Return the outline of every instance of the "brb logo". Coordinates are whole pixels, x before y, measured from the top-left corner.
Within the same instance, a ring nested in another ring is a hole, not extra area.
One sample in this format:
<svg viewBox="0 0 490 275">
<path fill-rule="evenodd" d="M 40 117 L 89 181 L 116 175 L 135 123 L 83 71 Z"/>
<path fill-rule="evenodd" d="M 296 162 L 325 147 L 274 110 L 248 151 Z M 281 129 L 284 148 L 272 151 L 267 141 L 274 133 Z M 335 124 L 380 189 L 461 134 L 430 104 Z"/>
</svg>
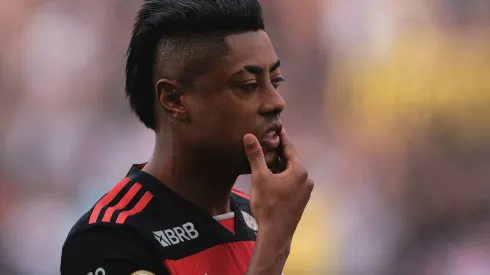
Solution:
<svg viewBox="0 0 490 275">
<path fill-rule="evenodd" d="M 160 242 L 163 247 L 167 247 L 173 245 L 175 245 L 181 242 L 188 241 L 194 239 L 196 239 L 199 235 L 198 231 L 194 227 L 193 223 L 189 222 L 179 227 L 175 227 L 171 229 L 167 229 L 162 231 L 157 231 L 153 232 L 155 239 Z"/>
</svg>

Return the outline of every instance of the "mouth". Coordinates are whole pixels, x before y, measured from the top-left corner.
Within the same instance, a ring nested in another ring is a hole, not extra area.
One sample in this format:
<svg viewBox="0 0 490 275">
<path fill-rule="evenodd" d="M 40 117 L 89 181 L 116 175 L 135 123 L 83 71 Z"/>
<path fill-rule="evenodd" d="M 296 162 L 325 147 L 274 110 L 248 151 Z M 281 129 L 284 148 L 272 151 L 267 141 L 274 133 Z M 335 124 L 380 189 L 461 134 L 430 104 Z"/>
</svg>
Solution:
<svg viewBox="0 0 490 275">
<path fill-rule="evenodd" d="M 264 151 L 265 152 L 270 151 L 276 149 L 280 146 L 280 134 L 282 130 L 282 124 L 280 123 L 275 123 L 268 127 L 266 131 L 262 136 L 260 140 L 260 143 Z"/>
</svg>

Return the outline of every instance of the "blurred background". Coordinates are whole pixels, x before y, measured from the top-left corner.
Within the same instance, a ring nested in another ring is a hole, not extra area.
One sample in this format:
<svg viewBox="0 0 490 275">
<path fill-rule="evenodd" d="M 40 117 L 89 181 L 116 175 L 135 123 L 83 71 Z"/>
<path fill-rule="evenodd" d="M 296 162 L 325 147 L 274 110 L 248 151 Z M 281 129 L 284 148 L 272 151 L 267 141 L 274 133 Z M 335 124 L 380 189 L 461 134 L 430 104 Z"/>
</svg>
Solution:
<svg viewBox="0 0 490 275">
<path fill-rule="evenodd" d="M 287 80 L 281 91 L 287 103 L 284 122 L 295 141 L 316 185 L 313 197 L 295 236 L 292 253 L 287 263 L 286 274 L 379 275 L 481 275 L 490 273 L 490 0 L 263 0 L 269 34 L 283 63 L 283 73 Z M 62 243 L 73 223 L 122 177 L 132 164 L 146 161 L 152 151 L 154 137 L 130 112 L 124 94 L 125 53 L 133 20 L 141 1 L 126 0 L 14 0 L 0 3 L 0 275 L 58 275 Z M 247 193 L 250 179 L 244 175 L 236 185 Z"/>
</svg>

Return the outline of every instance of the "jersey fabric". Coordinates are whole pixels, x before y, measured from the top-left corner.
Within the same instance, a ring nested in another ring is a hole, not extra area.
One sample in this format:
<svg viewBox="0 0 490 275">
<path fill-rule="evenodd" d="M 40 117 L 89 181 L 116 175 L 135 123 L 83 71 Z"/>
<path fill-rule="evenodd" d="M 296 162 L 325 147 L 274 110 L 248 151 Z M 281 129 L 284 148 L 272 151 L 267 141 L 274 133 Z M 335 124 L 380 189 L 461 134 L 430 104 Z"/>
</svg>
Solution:
<svg viewBox="0 0 490 275">
<path fill-rule="evenodd" d="M 249 200 L 246 194 L 233 189 L 230 201 L 232 212 L 214 217 L 208 215 L 196 206 L 187 201 L 151 175 L 140 170 L 137 166 L 133 166 L 127 176 L 97 202 L 94 207 L 79 219 L 70 232 L 63 246 L 60 271 L 62 275 L 81 275 L 158 274 L 212 275 L 219 274 L 236 275 L 245 273 L 254 247 L 258 228 L 257 223 L 251 213 Z"/>
</svg>

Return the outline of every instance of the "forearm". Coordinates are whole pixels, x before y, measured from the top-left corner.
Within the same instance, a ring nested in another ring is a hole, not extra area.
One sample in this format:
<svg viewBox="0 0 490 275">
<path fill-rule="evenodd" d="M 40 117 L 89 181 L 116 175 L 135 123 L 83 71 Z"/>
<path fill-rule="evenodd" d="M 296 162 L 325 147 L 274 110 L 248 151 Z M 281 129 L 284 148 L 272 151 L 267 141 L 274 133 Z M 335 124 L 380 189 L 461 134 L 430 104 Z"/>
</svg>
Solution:
<svg viewBox="0 0 490 275">
<path fill-rule="evenodd" d="M 247 270 L 246 275 L 279 275 L 281 274 L 290 251 L 291 243 L 291 238 L 282 238 L 272 230 L 265 230 L 261 231 L 260 226 L 255 247 Z"/>
</svg>

